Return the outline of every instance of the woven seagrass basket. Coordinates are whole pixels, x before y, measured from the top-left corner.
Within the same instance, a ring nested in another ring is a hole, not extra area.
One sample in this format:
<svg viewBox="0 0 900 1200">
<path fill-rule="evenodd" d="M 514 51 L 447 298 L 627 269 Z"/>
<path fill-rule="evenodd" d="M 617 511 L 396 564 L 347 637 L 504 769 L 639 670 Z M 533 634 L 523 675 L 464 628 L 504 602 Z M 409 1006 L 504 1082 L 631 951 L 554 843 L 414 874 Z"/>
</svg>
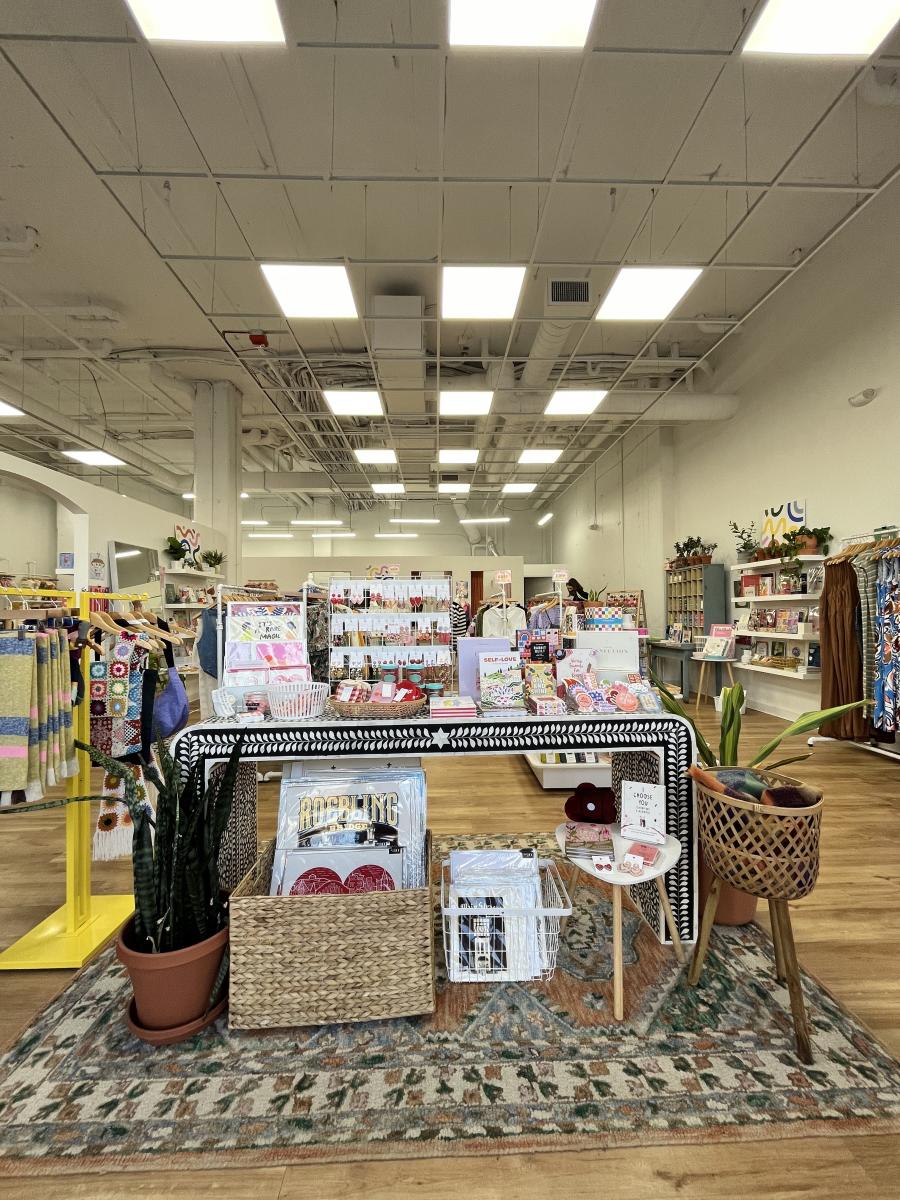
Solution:
<svg viewBox="0 0 900 1200">
<path fill-rule="evenodd" d="M 268 896 L 275 848 L 274 839 L 266 843 L 259 858 L 230 897 L 230 969 L 229 1028 L 258 1029 L 363 1021 L 429 1013 L 435 1009 L 432 887 L 350 895 Z M 426 854 L 430 881 L 431 838 L 427 835 Z"/>
<path fill-rule="evenodd" d="M 380 703 L 368 701 L 358 702 L 344 702 L 332 698 L 330 702 L 332 708 L 339 716 L 357 719 L 378 720 L 411 718 L 421 715 L 427 705 L 427 698 L 409 701 Z"/>
<path fill-rule="evenodd" d="M 709 790 L 696 783 L 699 838 L 703 854 L 713 874 L 740 891 L 762 899 L 794 900 L 806 897 L 814 886 L 818 875 L 822 801 L 805 808 L 781 808 L 732 798 Z M 769 785 L 798 785 L 796 780 L 775 773 L 758 770 Z M 707 768 L 710 774 L 734 768 Z"/>
</svg>

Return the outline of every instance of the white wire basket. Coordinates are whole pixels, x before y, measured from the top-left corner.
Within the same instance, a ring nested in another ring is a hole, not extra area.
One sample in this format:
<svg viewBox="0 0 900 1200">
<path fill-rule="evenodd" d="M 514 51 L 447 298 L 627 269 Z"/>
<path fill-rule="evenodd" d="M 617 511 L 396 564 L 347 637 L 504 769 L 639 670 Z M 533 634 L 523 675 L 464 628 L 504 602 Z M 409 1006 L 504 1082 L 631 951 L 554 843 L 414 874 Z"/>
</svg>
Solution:
<svg viewBox="0 0 900 1200">
<path fill-rule="evenodd" d="M 534 979 L 550 980 L 555 973 L 559 948 L 561 919 L 572 915 L 571 902 L 556 865 L 552 859 L 539 859 L 540 903 L 516 907 L 503 904 L 503 887 L 488 886 L 483 890 L 497 893 L 480 897 L 458 897 L 451 881 L 449 858 L 442 861 L 441 886 L 441 907 L 443 939 L 448 978 L 451 982 L 474 983 L 524 981 Z M 477 885 L 468 884 L 468 890 L 478 891 Z"/>
<path fill-rule="evenodd" d="M 270 714 L 275 720 L 299 720 L 316 718 L 323 715 L 330 688 L 328 683 L 309 681 L 299 681 L 290 683 L 270 684 L 267 688 Z"/>
</svg>

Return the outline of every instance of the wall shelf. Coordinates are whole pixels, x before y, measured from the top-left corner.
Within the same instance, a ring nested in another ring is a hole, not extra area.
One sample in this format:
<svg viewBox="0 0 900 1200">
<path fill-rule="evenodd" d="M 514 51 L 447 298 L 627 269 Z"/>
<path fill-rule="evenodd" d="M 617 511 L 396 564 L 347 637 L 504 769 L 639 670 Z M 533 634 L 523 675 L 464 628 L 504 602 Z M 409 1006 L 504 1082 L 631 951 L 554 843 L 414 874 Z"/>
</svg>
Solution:
<svg viewBox="0 0 900 1200">
<path fill-rule="evenodd" d="M 825 562 L 825 556 L 819 555 L 801 555 L 794 559 L 785 559 L 777 558 L 745 563 L 733 564 L 728 568 L 732 572 L 748 572 L 752 573 L 758 570 L 773 567 L 779 567 L 784 568 L 791 564 L 797 563 L 801 565 L 816 565 Z"/>
<path fill-rule="evenodd" d="M 764 640 L 775 641 L 788 640 L 804 642 L 820 642 L 821 634 L 805 635 L 782 632 L 773 629 L 756 631 L 736 629 L 735 633 L 738 638 L 745 637 L 754 640 Z"/>
<path fill-rule="evenodd" d="M 805 594 L 784 594 L 765 596 L 743 596 L 734 598 L 735 605 L 744 604 L 766 604 L 772 606 L 782 602 L 818 602 L 821 598 L 821 593 Z"/>
<path fill-rule="evenodd" d="M 818 670 L 809 670 L 802 674 L 798 671 L 793 671 L 751 664 L 745 664 L 737 660 L 733 665 L 737 669 L 796 680 L 817 681 L 822 673 Z"/>
</svg>

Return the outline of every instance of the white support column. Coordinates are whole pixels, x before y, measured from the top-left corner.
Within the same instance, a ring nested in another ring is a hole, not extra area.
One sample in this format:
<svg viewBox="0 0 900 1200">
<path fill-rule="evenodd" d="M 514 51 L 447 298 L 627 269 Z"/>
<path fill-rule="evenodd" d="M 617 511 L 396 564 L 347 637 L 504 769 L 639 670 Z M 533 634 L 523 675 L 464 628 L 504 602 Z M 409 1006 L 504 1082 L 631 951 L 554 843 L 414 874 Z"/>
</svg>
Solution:
<svg viewBox="0 0 900 1200">
<path fill-rule="evenodd" d="M 241 393 L 229 382 L 200 382 L 195 385 L 194 412 L 194 518 L 198 523 L 218 529 L 225 535 L 225 545 L 214 547 L 223 550 L 228 557 L 224 569 L 229 579 L 240 581 L 242 574 L 240 525 L 241 455 Z"/>
</svg>

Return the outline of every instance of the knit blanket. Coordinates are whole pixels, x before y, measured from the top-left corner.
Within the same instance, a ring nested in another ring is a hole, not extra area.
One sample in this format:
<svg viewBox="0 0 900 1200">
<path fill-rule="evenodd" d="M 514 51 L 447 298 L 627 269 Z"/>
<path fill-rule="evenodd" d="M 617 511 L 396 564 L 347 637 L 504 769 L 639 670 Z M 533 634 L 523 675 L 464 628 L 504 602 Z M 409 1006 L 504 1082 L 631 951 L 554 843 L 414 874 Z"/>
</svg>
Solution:
<svg viewBox="0 0 900 1200">
<path fill-rule="evenodd" d="M 29 781 L 29 757 L 32 699 L 32 684 L 35 671 L 35 641 L 30 637 L 21 638 L 16 634 L 0 634 L 0 728 L 0 791 L 7 792 L 26 789 Z"/>
</svg>

